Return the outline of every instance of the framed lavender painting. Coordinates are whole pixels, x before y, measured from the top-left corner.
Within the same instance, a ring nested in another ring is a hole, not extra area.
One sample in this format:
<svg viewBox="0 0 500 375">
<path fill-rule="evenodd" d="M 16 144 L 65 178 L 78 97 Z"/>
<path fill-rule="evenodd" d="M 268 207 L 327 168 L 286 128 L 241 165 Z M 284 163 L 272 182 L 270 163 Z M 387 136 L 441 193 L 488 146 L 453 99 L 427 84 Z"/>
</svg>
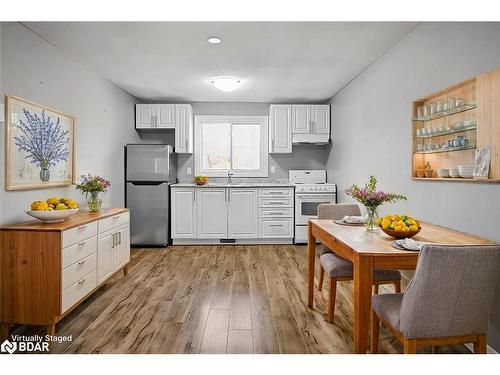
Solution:
<svg viewBox="0 0 500 375">
<path fill-rule="evenodd" d="M 5 122 L 6 134 L 5 138 L 6 148 L 6 190 L 16 190 L 42 188 L 71 185 L 74 181 L 75 173 L 75 160 L 74 156 L 75 140 L 74 118 L 59 112 L 14 96 L 6 96 Z"/>
</svg>

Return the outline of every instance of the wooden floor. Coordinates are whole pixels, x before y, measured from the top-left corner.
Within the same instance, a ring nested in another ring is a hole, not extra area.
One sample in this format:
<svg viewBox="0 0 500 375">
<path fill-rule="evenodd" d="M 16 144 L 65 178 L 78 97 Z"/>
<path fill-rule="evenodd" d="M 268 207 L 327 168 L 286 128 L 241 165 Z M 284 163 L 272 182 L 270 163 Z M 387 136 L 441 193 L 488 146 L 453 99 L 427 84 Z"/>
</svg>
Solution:
<svg viewBox="0 0 500 375">
<path fill-rule="evenodd" d="M 306 246 L 281 245 L 277 246 L 175 246 L 164 249 L 145 249 L 133 250 L 129 273 L 126 277 L 120 272 L 57 325 L 57 335 L 73 335 L 73 342 L 54 345 L 52 352 L 62 353 L 353 353 L 352 284 L 348 282 L 338 283 L 335 324 L 326 323 L 324 315 L 327 292 L 327 281 L 323 291 L 315 294 L 315 310 L 306 308 Z M 382 327 L 380 349 L 382 353 L 402 353 L 402 346 Z M 43 333 L 35 327 L 15 327 L 15 333 Z M 463 345 L 442 348 L 442 352 L 468 353 Z M 429 353 L 431 348 L 422 348 L 422 352 Z"/>
</svg>

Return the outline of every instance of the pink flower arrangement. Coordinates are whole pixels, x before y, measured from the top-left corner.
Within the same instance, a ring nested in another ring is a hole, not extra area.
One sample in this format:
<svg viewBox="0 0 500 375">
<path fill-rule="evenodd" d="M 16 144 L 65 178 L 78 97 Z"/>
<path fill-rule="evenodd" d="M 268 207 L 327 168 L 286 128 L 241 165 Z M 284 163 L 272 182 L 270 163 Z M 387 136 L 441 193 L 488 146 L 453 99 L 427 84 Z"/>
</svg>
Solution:
<svg viewBox="0 0 500 375">
<path fill-rule="evenodd" d="M 406 196 L 399 194 L 392 193 L 388 193 L 381 191 L 377 191 L 376 188 L 377 181 L 376 177 L 372 175 L 369 179 L 369 181 L 363 188 L 359 188 L 357 185 L 353 184 L 352 186 L 345 190 L 346 194 L 350 196 L 365 206 L 371 208 L 375 208 L 382 204 L 386 202 L 393 203 L 399 200 L 407 200 Z"/>
<path fill-rule="evenodd" d="M 87 174 L 89 175 L 82 175 L 81 177 L 82 179 L 80 183 L 76 185 L 76 189 L 81 191 L 86 194 L 96 192 L 106 192 L 109 187 L 111 186 L 110 181 L 99 176 L 95 175 Z"/>
</svg>

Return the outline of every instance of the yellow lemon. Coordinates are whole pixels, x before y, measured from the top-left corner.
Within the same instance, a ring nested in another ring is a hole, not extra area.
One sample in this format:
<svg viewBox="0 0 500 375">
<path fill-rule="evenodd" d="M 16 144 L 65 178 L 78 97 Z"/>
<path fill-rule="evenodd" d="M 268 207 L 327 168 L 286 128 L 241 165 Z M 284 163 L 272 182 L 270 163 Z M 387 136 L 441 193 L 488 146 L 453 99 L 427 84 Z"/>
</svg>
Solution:
<svg viewBox="0 0 500 375">
<path fill-rule="evenodd" d="M 48 209 L 49 207 L 47 203 L 43 201 L 36 201 L 31 204 L 31 210 L 38 211 L 44 211 Z"/>
<path fill-rule="evenodd" d="M 418 231 L 418 226 L 416 225 L 411 225 L 410 228 L 411 231 Z"/>
<path fill-rule="evenodd" d="M 55 210 L 63 210 L 67 209 L 66 205 L 64 203 L 60 203 L 56 206 Z"/>
<path fill-rule="evenodd" d="M 385 218 L 384 218 L 381 223 L 383 229 L 387 229 L 388 228 L 391 226 L 391 221 Z"/>
<path fill-rule="evenodd" d="M 49 197 L 51 198 L 47 199 L 46 203 L 50 206 L 50 205 L 54 205 L 54 206 L 58 204 L 59 202 L 59 198 L 55 197 Z"/>
</svg>

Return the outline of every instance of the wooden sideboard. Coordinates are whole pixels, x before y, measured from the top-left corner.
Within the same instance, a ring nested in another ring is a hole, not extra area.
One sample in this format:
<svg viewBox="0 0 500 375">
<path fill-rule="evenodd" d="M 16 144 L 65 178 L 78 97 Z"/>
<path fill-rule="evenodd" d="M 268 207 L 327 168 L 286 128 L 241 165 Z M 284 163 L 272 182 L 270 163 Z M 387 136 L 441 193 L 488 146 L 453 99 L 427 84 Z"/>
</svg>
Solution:
<svg viewBox="0 0 500 375">
<path fill-rule="evenodd" d="M 48 335 L 55 335 L 55 324 L 91 294 L 118 270 L 122 269 L 125 276 L 130 257 L 129 212 L 126 208 L 114 208 L 95 213 L 82 211 L 64 222 L 54 223 L 29 222 L 0 227 L 0 316 L 1 326 L 0 341 L 7 337 L 9 325 L 13 323 L 46 326 Z"/>
</svg>

